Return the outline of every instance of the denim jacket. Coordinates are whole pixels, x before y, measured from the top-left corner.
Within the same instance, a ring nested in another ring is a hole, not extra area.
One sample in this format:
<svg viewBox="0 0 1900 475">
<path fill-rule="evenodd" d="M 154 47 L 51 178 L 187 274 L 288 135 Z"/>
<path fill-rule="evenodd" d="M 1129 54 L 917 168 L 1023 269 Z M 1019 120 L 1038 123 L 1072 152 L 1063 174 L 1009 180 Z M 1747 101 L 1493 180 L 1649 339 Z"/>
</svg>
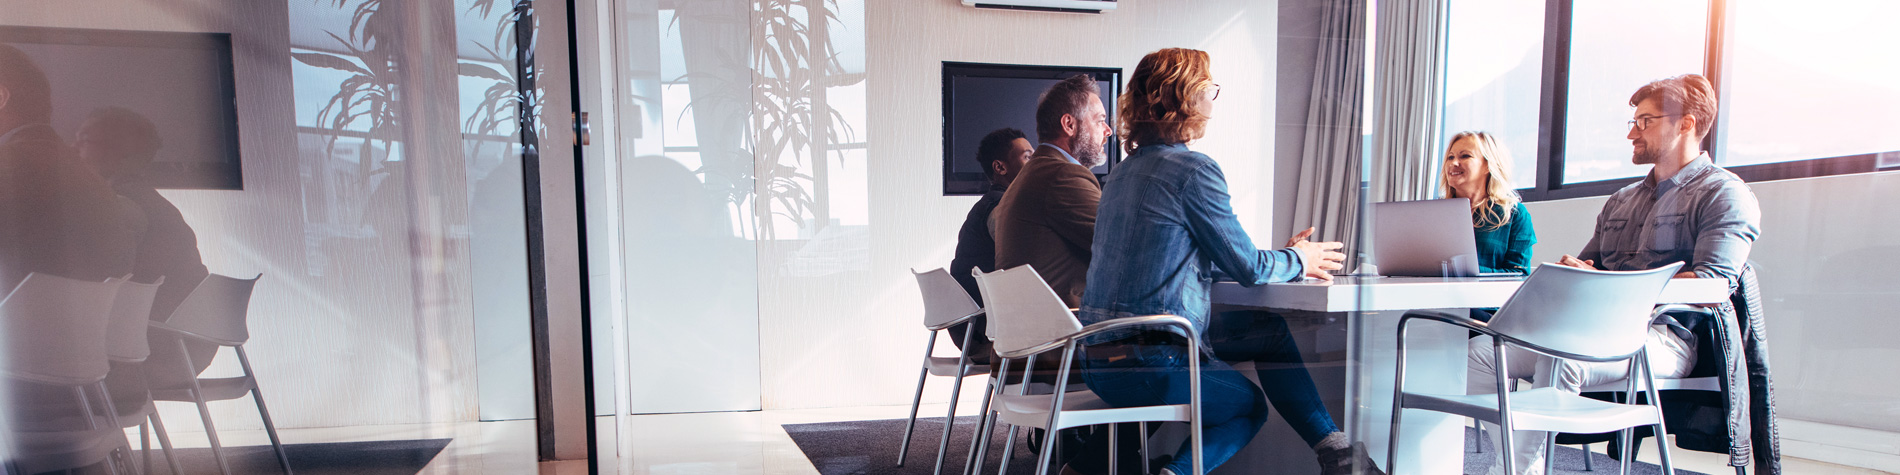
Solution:
<svg viewBox="0 0 1900 475">
<path fill-rule="evenodd" d="M 1104 185 L 1092 246 L 1092 256 L 1078 319 L 1085 325 L 1118 318 L 1163 314 L 1178 315 L 1189 319 L 1204 336 L 1207 329 L 1214 266 L 1238 282 L 1248 286 L 1293 280 L 1302 276 L 1304 265 L 1297 250 L 1260 250 L 1242 228 L 1233 210 L 1224 174 L 1212 159 L 1181 144 L 1156 144 L 1141 147 L 1115 168 Z M 1089 345 L 1126 338 L 1139 330 L 1101 332 L 1082 342 Z"/>
</svg>

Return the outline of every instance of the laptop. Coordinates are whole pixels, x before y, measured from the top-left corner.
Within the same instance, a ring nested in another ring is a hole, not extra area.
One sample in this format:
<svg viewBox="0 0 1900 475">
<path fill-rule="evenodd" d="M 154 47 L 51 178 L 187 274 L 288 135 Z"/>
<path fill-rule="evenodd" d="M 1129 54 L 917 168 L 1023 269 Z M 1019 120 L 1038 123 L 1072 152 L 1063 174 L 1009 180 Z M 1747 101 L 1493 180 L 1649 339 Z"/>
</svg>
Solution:
<svg viewBox="0 0 1900 475">
<path fill-rule="evenodd" d="M 1441 277 L 1483 277 L 1520 275 L 1512 272 L 1483 273 L 1479 271 L 1469 200 L 1462 198 L 1401 202 L 1375 203 L 1373 207 L 1373 232 L 1372 259 L 1379 273 L 1386 276 Z"/>
</svg>

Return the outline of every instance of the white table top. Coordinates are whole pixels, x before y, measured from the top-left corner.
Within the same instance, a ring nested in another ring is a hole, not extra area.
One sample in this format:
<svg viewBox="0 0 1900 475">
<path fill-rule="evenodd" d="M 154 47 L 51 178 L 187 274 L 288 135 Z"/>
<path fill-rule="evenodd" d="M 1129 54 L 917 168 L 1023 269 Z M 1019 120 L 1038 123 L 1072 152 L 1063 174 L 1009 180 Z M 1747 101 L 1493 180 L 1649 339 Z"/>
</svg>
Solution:
<svg viewBox="0 0 1900 475">
<path fill-rule="evenodd" d="M 1337 277 L 1331 282 L 1312 280 L 1269 284 L 1248 288 L 1234 282 L 1215 282 L 1211 298 L 1215 305 L 1331 312 L 1382 311 L 1446 308 L 1488 308 L 1502 306 L 1524 281 L 1522 277 L 1441 278 L 1436 277 Z M 1672 279 L 1657 300 L 1659 304 L 1695 304 L 1724 302 L 1729 296 L 1726 282 L 1720 278 Z"/>
</svg>

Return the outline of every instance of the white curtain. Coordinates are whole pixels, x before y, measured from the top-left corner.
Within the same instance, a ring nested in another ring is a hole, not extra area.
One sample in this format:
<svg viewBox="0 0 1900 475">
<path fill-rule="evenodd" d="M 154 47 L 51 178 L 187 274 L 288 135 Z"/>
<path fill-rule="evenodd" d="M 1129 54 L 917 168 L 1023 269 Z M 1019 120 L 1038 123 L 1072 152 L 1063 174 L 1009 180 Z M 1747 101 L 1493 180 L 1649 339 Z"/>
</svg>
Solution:
<svg viewBox="0 0 1900 475">
<path fill-rule="evenodd" d="M 1375 202 L 1407 201 L 1433 198 L 1437 192 L 1442 117 L 1444 28 L 1446 0 L 1405 0 L 1378 3 L 1372 128 L 1373 152 L 1369 161 L 1373 169 L 1370 195 Z"/>
<path fill-rule="evenodd" d="M 1295 231 L 1311 226 L 1317 228 L 1315 239 L 1349 243 L 1348 255 L 1363 247 L 1356 244 L 1359 215 L 1359 193 L 1364 176 L 1361 164 L 1365 71 L 1366 0 L 1339 0 L 1326 5 L 1321 17 L 1320 43 L 1307 119 L 1307 128 L 1300 166 L 1298 192 L 1295 198 L 1293 222 Z"/>
</svg>

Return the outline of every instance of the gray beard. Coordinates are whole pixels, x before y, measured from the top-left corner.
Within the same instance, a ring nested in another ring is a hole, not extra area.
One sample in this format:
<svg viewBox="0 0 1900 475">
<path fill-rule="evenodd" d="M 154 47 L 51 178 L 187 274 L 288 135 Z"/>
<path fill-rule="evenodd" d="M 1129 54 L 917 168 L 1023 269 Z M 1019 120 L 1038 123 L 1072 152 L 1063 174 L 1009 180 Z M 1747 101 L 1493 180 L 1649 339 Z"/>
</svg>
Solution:
<svg viewBox="0 0 1900 475">
<path fill-rule="evenodd" d="M 1102 163 L 1105 138 L 1098 137 L 1092 142 L 1083 137 L 1078 136 L 1071 141 L 1075 149 L 1069 152 L 1083 167 L 1092 168 Z"/>
</svg>

